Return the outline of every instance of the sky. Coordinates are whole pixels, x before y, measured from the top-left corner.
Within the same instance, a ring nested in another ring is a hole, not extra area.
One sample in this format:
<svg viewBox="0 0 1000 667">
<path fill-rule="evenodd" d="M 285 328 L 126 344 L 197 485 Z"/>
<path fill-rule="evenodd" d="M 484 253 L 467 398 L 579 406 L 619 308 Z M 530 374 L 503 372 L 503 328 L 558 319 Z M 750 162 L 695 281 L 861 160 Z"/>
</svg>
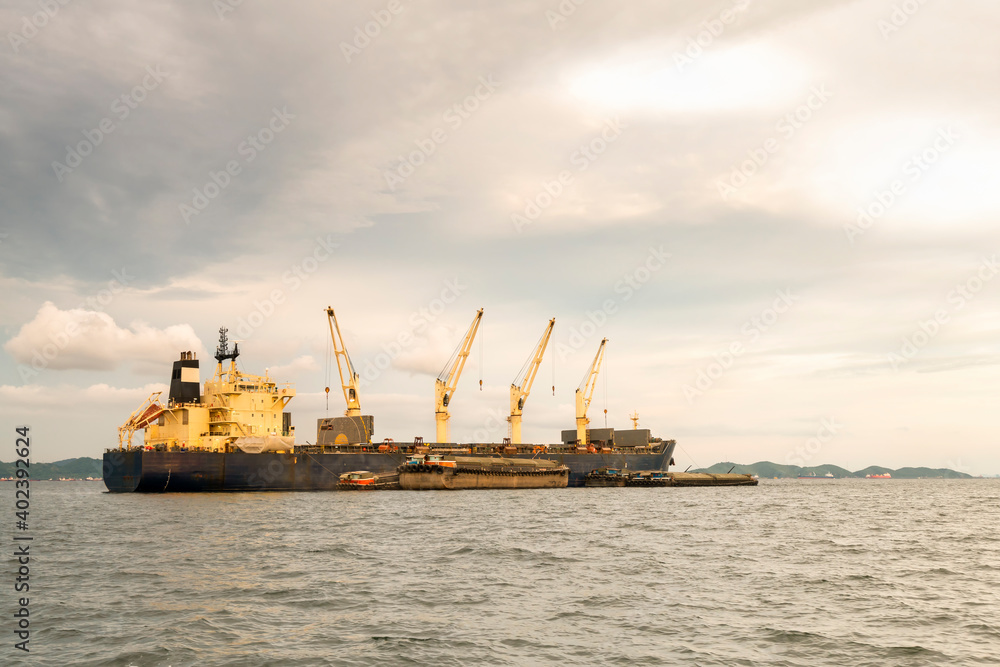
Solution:
<svg viewBox="0 0 1000 667">
<path fill-rule="evenodd" d="M 231 0 L 195 3 L 8 1 L 0 14 L 0 272 L 0 411 L 13 455 L 13 427 L 29 424 L 36 461 L 98 455 L 117 444 L 117 427 L 153 392 L 165 389 L 179 351 L 194 350 L 208 379 L 220 326 L 241 343 L 241 369 L 296 384 L 291 408 L 298 442 L 315 442 L 317 418 L 344 413 L 324 308 L 334 306 L 351 357 L 362 376 L 361 410 L 375 416 L 375 440 L 434 439 L 433 384 L 480 307 L 485 317 L 450 407 L 453 441 L 498 441 L 507 434 L 508 389 L 552 317 L 556 328 L 523 413 L 525 441 L 553 443 L 574 424 L 574 394 L 604 337 L 609 343 L 589 413 L 592 427 L 640 427 L 677 441 L 677 467 L 733 462 L 947 467 L 972 474 L 1000 474 L 996 404 L 1000 389 L 998 102 L 1000 7 L 988 0 L 698 1 L 609 3 L 579 0 L 517 2 L 404 1 L 271 3 Z"/>
</svg>

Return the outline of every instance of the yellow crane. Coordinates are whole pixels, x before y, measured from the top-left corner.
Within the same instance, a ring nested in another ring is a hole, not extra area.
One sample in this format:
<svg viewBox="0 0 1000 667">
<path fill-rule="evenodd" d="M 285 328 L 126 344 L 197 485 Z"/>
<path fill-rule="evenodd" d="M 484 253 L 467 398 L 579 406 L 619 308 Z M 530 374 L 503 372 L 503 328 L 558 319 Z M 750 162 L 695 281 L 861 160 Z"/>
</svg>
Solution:
<svg viewBox="0 0 1000 667">
<path fill-rule="evenodd" d="M 587 418 L 587 413 L 596 384 L 596 379 L 598 375 L 603 358 L 604 350 L 608 339 L 604 338 L 601 342 L 597 353 L 588 371 L 580 385 L 575 392 L 577 437 L 579 444 L 584 445 L 589 444 L 587 434 L 587 426 L 590 422 Z"/>
<path fill-rule="evenodd" d="M 435 400 L 436 442 L 441 443 L 449 442 L 449 432 L 448 421 L 450 417 L 448 407 L 460 377 L 477 331 L 483 314 L 483 309 L 479 309 L 464 339 L 435 381 Z"/>
<path fill-rule="evenodd" d="M 355 370 L 348 353 L 333 309 L 329 305 L 326 311 L 335 355 L 347 408 L 344 416 L 351 417 L 356 417 L 361 415 L 358 390 L 359 375 Z M 329 386 L 325 390 L 329 394 Z M 344 359 L 343 364 L 340 357 Z"/>
<path fill-rule="evenodd" d="M 521 430 L 523 406 L 530 393 L 531 387 L 541 362 L 555 323 L 555 318 L 552 318 L 546 327 L 539 342 L 523 368 L 512 384 L 510 390 L 510 415 L 508 419 L 512 444 L 518 444 L 522 442 Z"/>
<path fill-rule="evenodd" d="M 152 393 L 141 406 L 130 415 L 128 419 L 119 429 L 119 449 L 130 448 L 133 435 L 138 430 L 147 427 L 161 415 L 167 409 L 158 401 L 162 391 Z"/>
</svg>

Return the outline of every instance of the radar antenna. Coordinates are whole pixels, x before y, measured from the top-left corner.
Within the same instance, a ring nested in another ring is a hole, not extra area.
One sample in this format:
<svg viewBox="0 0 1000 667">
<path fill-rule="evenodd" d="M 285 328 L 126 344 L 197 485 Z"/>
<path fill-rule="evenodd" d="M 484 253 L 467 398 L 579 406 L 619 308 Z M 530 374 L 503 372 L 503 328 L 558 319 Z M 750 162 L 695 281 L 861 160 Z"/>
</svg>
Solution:
<svg viewBox="0 0 1000 667">
<path fill-rule="evenodd" d="M 222 326 L 219 330 L 219 344 L 216 351 L 215 357 L 220 364 L 226 359 L 231 359 L 234 363 L 239 354 L 238 343 L 235 344 L 231 353 L 228 348 L 228 329 Z"/>
</svg>

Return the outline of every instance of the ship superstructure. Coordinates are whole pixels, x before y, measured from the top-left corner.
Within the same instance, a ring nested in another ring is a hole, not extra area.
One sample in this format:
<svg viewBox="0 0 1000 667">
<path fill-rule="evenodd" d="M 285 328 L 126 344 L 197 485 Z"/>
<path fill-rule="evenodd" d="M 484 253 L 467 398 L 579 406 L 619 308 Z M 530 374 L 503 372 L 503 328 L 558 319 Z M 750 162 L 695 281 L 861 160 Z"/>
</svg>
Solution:
<svg viewBox="0 0 1000 667">
<path fill-rule="evenodd" d="M 246 374 L 237 369 L 238 344 L 229 349 L 226 329 L 222 327 L 216 355 L 217 364 L 214 376 L 204 383 L 204 393 L 200 392 L 199 363 L 195 352 L 181 352 L 180 359 L 174 362 L 167 405 L 160 404 L 156 393 L 147 400 L 148 406 L 139 413 L 148 417 L 155 410 L 155 419 L 145 423 L 144 448 L 159 451 L 246 452 L 291 451 L 294 445 L 294 429 L 291 425 L 291 415 L 285 409 L 296 393 L 291 383 L 277 383 L 265 372 L 264 376 Z"/>
</svg>

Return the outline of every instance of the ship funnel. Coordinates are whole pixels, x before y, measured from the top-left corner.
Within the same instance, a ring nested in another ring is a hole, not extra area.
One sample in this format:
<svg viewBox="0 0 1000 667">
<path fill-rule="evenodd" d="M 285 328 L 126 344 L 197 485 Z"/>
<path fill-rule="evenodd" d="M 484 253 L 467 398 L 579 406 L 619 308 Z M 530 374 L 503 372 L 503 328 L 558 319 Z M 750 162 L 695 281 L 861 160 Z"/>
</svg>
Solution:
<svg viewBox="0 0 1000 667">
<path fill-rule="evenodd" d="M 180 352 L 180 360 L 174 361 L 169 393 L 169 402 L 174 403 L 200 403 L 200 382 L 199 363 L 194 352 L 190 351 Z"/>
</svg>

